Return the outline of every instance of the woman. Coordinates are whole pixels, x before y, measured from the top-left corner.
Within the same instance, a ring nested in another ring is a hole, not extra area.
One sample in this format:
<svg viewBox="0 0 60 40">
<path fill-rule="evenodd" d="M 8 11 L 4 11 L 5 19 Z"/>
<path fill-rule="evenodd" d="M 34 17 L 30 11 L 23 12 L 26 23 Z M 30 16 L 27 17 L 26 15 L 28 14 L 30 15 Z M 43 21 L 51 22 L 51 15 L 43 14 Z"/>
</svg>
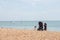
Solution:
<svg viewBox="0 0 60 40">
<path fill-rule="evenodd" d="M 43 31 L 43 22 L 39 22 L 39 24 L 38 22 L 39 26 L 37 30 L 39 30 Z"/>
</svg>

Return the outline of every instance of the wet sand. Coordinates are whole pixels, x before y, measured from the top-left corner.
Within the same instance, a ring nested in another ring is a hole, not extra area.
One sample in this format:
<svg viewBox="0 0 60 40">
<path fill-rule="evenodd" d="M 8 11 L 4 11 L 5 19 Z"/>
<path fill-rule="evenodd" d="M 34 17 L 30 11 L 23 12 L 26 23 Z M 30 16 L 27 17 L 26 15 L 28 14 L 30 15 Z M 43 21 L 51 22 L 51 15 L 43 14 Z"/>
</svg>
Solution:
<svg viewBox="0 0 60 40">
<path fill-rule="evenodd" d="M 23 30 L 11 29 L 4 28 L 0 28 L 0 40 L 60 40 L 60 32 L 56 32 L 48 31 L 42 31 L 30 30 Z"/>
</svg>

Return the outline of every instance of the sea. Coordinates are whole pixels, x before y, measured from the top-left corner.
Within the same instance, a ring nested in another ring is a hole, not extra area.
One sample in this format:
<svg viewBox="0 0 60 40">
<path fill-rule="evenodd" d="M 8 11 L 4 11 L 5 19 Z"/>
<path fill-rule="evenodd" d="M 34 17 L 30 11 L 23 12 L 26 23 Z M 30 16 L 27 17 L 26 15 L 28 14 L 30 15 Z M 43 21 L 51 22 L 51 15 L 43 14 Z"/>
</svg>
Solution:
<svg viewBox="0 0 60 40">
<path fill-rule="evenodd" d="M 34 26 L 36 26 L 37 27 L 36 30 L 38 27 L 38 22 L 40 21 L 0 21 L 0 28 L 9 28 L 20 29 L 33 30 L 34 30 Z M 43 23 L 47 23 L 47 31 L 60 31 L 60 21 L 42 21 Z"/>
</svg>

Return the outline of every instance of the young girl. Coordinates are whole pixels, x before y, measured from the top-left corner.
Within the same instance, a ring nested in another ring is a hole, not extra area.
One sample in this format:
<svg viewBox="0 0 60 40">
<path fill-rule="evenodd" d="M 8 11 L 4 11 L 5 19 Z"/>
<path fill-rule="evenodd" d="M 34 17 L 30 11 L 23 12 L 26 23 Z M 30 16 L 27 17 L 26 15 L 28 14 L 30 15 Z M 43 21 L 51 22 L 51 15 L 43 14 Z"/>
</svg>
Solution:
<svg viewBox="0 0 60 40">
<path fill-rule="evenodd" d="M 44 28 L 45 32 L 47 29 L 47 25 L 48 24 L 44 23 Z"/>
</svg>

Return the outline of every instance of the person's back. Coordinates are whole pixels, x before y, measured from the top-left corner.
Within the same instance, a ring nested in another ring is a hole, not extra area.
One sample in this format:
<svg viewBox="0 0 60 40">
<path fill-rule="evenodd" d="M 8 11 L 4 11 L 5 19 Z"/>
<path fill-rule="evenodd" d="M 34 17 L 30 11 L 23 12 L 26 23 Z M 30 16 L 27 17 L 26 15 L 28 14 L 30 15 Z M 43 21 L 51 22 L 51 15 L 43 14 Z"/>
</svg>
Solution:
<svg viewBox="0 0 60 40">
<path fill-rule="evenodd" d="M 47 29 L 47 25 L 48 24 L 44 23 L 44 28 L 45 32 Z"/>
<path fill-rule="evenodd" d="M 43 31 L 43 23 L 41 22 L 37 23 L 39 24 L 39 28 L 36 30 L 40 30 Z"/>
</svg>

